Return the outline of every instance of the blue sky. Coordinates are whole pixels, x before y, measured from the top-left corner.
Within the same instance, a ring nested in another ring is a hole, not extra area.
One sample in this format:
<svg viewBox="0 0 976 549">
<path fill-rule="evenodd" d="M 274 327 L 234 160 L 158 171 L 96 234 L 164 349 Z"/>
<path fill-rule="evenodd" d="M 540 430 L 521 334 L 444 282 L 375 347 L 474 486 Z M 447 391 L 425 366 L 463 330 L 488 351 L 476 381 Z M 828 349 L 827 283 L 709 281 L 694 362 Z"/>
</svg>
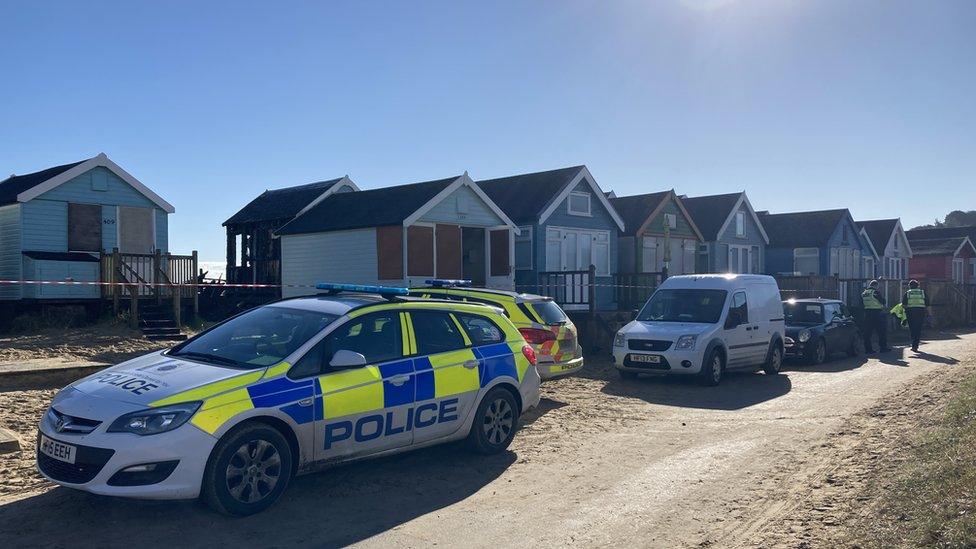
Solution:
<svg viewBox="0 0 976 549">
<path fill-rule="evenodd" d="M 697 195 L 746 190 L 757 208 L 784 211 L 849 207 L 858 219 L 901 216 L 907 226 L 929 221 L 953 209 L 976 209 L 976 1 L 814 1 L 743 0 L 561 1 L 543 2 L 13 2 L 0 3 L 5 45 L 0 50 L 0 174 L 25 173 L 104 152 L 177 207 L 169 226 L 172 252 L 200 251 L 202 259 L 223 260 L 224 238 L 220 223 L 262 190 L 349 175 L 364 189 L 468 173 L 477 179 L 586 163 L 603 188 L 631 194 L 674 188 L 681 194 Z"/>
</svg>

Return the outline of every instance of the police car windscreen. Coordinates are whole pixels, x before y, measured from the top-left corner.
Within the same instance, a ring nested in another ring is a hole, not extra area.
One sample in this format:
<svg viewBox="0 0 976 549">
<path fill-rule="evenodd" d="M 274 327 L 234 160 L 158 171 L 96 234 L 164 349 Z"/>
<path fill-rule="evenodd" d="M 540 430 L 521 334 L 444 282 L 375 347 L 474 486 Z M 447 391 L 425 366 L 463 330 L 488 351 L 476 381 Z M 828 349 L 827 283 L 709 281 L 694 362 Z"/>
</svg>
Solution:
<svg viewBox="0 0 976 549">
<path fill-rule="evenodd" d="M 637 320 L 642 321 L 671 322 L 717 323 L 722 313 L 727 294 L 726 290 L 684 289 L 673 289 L 669 290 L 657 290 L 638 315 Z"/>
<path fill-rule="evenodd" d="M 247 368 L 258 368 L 276 364 L 295 351 L 311 338 L 337 319 L 337 315 L 314 311 L 303 310 L 279 306 L 266 306 L 252 310 L 215 327 L 182 345 L 175 347 L 169 354 L 203 362 Z"/>
<path fill-rule="evenodd" d="M 530 303 L 534 309 L 545 323 L 551 325 L 562 324 L 566 322 L 567 317 L 564 311 L 553 300 L 543 300 Z"/>
</svg>

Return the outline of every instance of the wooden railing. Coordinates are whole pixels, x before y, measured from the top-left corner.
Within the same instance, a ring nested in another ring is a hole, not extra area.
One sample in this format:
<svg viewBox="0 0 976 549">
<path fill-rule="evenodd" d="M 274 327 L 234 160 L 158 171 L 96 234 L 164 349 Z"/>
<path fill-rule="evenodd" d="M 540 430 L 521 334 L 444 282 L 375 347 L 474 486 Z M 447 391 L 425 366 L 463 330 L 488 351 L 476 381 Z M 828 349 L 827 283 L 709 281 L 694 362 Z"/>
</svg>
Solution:
<svg viewBox="0 0 976 549">
<path fill-rule="evenodd" d="M 543 271 L 538 273 L 538 290 L 541 295 L 551 297 L 565 309 L 576 310 L 586 309 L 593 313 L 595 306 L 595 266 L 591 265 L 588 270 L 566 271 Z"/>
<path fill-rule="evenodd" d="M 837 277 L 829 276 L 817 276 L 813 275 L 805 276 L 791 276 L 775 275 L 780 290 L 782 299 L 822 298 L 835 299 L 839 298 L 839 282 Z"/>
<path fill-rule="evenodd" d="M 619 310 L 631 310 L 641 308 L 660 284 L 662 280 L 666 278 L 666 272 L 648 272 L 646 273 L 617 273 L 612 276 L 615 300 Z"/>
<path fill-rule="evenodd" d="M 120 299 L 126 298 L 130 300 L 130 308 L 132 323 L 138 323 L 138 299 L 143 298 L 155 299 L 156 304 L 161 304 L 164 299 L 172 301 L 175 319 L 179 325 L 183 298 L 192 300 L 194 315 L 198 314 L 199 308 L 197 287 L 198 265 L 198 258 L 196 250 L 190 255 L 178 255 L 157 251 L 153 254 L 140 254 L 124 253 L 115 248 L 112 252 L 100 254 L 100 281 L 111 283 L 102 286 L 102 298 L 112 299 L 115 315 L 120 311 Z"/>
</svg>

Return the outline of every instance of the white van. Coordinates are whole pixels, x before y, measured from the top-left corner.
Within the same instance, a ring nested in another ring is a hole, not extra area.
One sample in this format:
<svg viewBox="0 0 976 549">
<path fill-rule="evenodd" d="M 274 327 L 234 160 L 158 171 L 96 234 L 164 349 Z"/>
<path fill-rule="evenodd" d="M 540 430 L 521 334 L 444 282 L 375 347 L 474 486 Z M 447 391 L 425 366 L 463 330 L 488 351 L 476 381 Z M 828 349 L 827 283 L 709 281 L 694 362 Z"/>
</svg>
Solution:
<svg viewBox="0 0 976 549">
<path fill-rule="evenodd" d="M 623 378 L 634 378 L 640 373 L 698 375 L 703 385 L 717 386 L 726 370 L 763 370 L 772 376 L 779 373 L 783 358 L 785 325 L 783 308 L 778 286 L 774 278 L 764 275 L 686 275 L 669 277 L 653 294 L 634 320 L 619 330 L 614 339 L 611 360 Z"/>
</svg>

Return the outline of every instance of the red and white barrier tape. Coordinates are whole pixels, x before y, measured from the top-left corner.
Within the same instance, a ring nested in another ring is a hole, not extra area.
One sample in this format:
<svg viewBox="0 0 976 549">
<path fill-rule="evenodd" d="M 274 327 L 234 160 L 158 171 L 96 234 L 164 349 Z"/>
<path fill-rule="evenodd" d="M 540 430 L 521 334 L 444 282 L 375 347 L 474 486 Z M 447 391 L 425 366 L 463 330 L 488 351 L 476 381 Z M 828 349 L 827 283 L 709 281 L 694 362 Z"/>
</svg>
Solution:
<svg viewBox="0 0 976 549">
<path fill-rule="evenodd" d="M 15 285 L 19 284 L 32 285 L 78 285 L 101 286 L 118 286 L 129 287 L 133 286 L 160 287 L 204 287 L 227 288 L 297 288 L 316 289 L 316 285 L 286 284 L 254 284 L 232 283 L 161 283 L 139 282 L 112 282 L 61 280 L 0 280 L 0 285 Z M 540 285 L 515 285 L 516 289 L 530 289 L 534 291 L 545 289 L 563 291 L 590 288 L 590 284 L 542 284 Z M 597 288 L 644 289 L 654 289 L 658 286 L 636 285 L 593 284 L 592 287 Z M 471 289 L 478 289 L 476 286 Z"/>
<path fill-rule="evenodd" d="M 161 283 L 139 282 L 112 282 L 90 281 L 58 280 L 0 280 L 0 285 L 14 285 L 18 284 L 35 285 L 78 285 L 101 286 L 117 286 L 130 287 L 134 286 L 161 287 L 205 287 L 230 288 L 316 288 L 316 285 L 300 285 L 252 284 L 199 283 Z"/>
</svg>

